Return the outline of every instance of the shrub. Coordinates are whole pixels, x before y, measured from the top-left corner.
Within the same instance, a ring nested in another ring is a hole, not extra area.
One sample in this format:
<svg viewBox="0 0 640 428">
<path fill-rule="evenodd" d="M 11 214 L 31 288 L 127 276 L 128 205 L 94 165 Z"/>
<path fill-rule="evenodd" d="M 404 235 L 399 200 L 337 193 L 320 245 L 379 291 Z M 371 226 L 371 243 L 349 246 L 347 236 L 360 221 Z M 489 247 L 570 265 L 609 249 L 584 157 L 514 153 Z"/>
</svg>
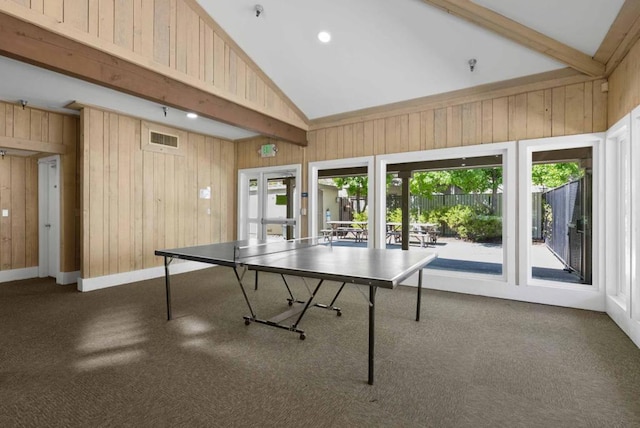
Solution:
<svg viewBox="0 0 640 428">
<path fill-rule="evenodd" d="M 447 215 L 450 207 L 442 206 L 429 211 L 424 212 L 420 215 L 418 219 L 420 223 L 435 223 L 441 225 L 439 226 L 443 226 L 447 223 L 446 221 Z"/>
<path fill-rule="evenodd" d="M 364 222 L 368 221 L 368 213 L 366 210 L 360 213 L 357 212 L 353 214 L 353 220 L 356 221 Z"/>
<path fill-rule="evenodd" d="M 487 215 L 478 215 L 471 219 L 470 223 L 467 225 L 468 239 L 475 241 L 485 241 L 500 238 L 502 234 L 502 221 L 500 217 Z"/>
<path fill-rule="evenodd" d="M 420 223 L 434 223 L 439 224 L 442 228 L 446 225 L 451 229 L 456 232 L 461 239 L 473 241 L 491 241 L 502 237 L 502 219 L 498 216 L 490 215 L 487 207 L 483 206 L 477 206 L 457 205 L 449 207 L 440 207 L 423 213 L 414 215 L 411 221 L 416 221 Z M 402 219 L 402 210 L 398 208 L 387 212 L 387 221 L 392 222 L 401 223 Z"/>
<path fill-rule="evenodd" d="M 467 227 L 476 213 L 471 206 L 457 205 L 449 208 L 444 216 L 444 219 L 449 227 L 457 233 L 461 239 L 469 239 L 469 233 Z"/>
<path fill-rule="evenodd" d="M 386 218 L 387 222 L 396 223 L 401 223 L 402 221 L 402 211 L 399 207 L 395 209 L 390 211 L 387 211 L 387 215 Z"/>
<path fill-rule="evenodd" d="M 449 227 L 457 233 L 461 239 L 476 241 L 485 241 L 502 237 L 502 221 L 501 217 L 488 215 L 486 207 L 477 207 L 458 205 L 449 208 L 444 217 L 444 219 Z"/>
</svg>

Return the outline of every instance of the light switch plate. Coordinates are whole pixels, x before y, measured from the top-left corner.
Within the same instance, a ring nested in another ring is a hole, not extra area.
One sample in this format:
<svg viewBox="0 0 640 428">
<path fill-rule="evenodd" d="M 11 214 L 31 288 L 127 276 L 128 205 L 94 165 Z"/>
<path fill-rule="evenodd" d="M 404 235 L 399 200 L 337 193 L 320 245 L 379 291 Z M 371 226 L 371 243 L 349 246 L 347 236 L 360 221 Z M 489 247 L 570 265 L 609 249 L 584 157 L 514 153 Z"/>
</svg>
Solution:
<svg viewBox="0 0 640 428">
<path fill-rule="evenodd" d="M 7 209 L 3 209 L 2 212 L 2 217 L 8 217 L 9 215 L 9 210 Z"/>
</svg>

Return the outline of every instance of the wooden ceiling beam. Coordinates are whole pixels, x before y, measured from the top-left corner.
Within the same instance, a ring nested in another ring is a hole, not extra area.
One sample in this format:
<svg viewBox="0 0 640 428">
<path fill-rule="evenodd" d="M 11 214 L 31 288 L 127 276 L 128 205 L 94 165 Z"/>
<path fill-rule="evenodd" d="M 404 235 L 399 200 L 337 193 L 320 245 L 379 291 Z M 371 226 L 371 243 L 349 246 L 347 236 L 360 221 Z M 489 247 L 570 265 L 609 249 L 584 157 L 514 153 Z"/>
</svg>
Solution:
<svg viewBox="0 0 640 428">
<path fill-rule="evenodd" d="M 194 112 L 204 117 L 298 145 L 307 146 L 306 130 L 294 126 L 172 78 L 54 33 L 6 14 L 0 12 L 0 54 L 24 62 L 51 70 L 170 107 Z"/>
<path fill-rule="evenodd" d="M 595 55 L 594 58 L 606 64 L 605 75 L 608 77 L 616 68 L 635 44 L 640 38 L 640 0 L 626 0 Z"/>
<path fill-rule="evenodd" d="M 545 35 L 493 11 L 487 8 L 478 5 L 468 0 L 422 0 L 426 3 L 439 8 L 451 14 L 465 19 L 475 24 L 499 34 L 502 36 L 557 60 L 583 73 L 593 77 L 603 76 L 605 72 L 605 65 L 582 52 Z"/>
<path fill-rule="evenodd" d="M 625 39 L 629 34 L 631 29 L 640 17 L 640 1 L 636 0 L 626 0 L 608 31 L 600 46 L 594 56 L 594 59 L 602 63 L 606 64 L 609 69 L 609 64 L 614 54 L 622 44 Z"/>
</svg>

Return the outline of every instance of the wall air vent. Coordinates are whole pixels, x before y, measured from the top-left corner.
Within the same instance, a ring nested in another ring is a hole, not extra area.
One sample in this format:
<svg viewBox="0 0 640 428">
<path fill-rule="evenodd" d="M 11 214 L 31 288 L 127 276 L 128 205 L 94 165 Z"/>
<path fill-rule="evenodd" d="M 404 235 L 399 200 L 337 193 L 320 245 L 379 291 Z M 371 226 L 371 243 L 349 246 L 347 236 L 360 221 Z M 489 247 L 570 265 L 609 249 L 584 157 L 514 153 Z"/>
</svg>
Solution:
<svg viewBox="0 0 640 428">
<path fill-rule="evenodd" d="M 178 137 L 174 135 L 166 134 L 155 131 L 150 131 L 150 138 L 149 143 L 174 148 L 178 148 Z"/>
<path fill-rule="evenodd" d="M 187 132 L 174 128 L 172 128 L 157 124 L 152 124 L 141 120 L 141 132 L 139 138 L 141 150 L 177 156 L 186 156 L 185 149 L 189 147 L 189 140 Z M 179 144 L 184 141 L 186 144 Z"/>
</svg>

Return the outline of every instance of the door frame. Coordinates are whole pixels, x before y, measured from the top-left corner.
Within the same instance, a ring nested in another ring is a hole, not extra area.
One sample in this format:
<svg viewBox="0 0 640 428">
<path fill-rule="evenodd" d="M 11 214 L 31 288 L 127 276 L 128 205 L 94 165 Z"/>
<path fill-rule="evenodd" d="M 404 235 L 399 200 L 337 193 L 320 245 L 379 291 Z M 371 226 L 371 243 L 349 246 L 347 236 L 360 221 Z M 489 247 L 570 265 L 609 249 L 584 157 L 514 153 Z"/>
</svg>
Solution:
<svg viewBox="0 0 640 428">
<path fill-rule="evenodd" d="M 47 277 L 53 268 L 55 275 L 56 283 L 61 284 L 62 282 L 60 264 L 61 232 L 60 228 L 61 224 L 61 188 L 60 177 L 62 176 L 61 169 L 62 165 L 60 155 L 54 155 L 38 159 L 38 206 L 39 256 L 38 271 L 39 277 Z M 49 178 L 48 170 L 53 164 L 55 168 L 54 178 L 57 184 L 55 190 L 57 191 L 49 192 L 48 180 Z M 45 233 L 46 229 L 44 219 L 48 217 L 47 213 L 52 203 L 53 205 L 53 218 L 49 218 L 49 224 L 53 225 L 53 233 Z M 50 255 L 48 249 L 52 247 L 59 250 Z M 47 237 L 52 241 L 54 242 L 47 242 Z"/>
<path fill-rule="evenodd" d="M 309 167 L 308 196 L 309 194 L 308 219 L 308 237 L 318 237 L 318 220 L 316 214 L 317 208 L 319 204 L 318 195 L 318 174 L 320 170 L 362 167 L 367 167 L 368 189 L 367 204 L 369 208 L 368 223 L 368 232 L 367 246 L 374 249 L 376 239 L 373 230 L 375 215 L 374 206 L 375 208 L 375 169 L 374 156 L 366 156 L 364 157 L 350 158 L 333 160 L 310 162 Z"/>
<path fill-rule="evenodd" d="M 249 196 L 250 192 L 248 183 L 250 178 L 254 178 L 258 180 L 259 185 L 258 196 L 258 208 L 259 218 L 264 218 L 266 213 L 266 209 L 265 200 L 269 189 L 264 189 L 262 183 L 266 182 L 266 179 L 279 174 L 290 174 L 295 178 L 298 191 L 294 192 L 293 211 L 295 221 L 294 230 L 294 236 L 300 237 L 301 225 L 301 217 L 300 213 L 301 201 L 301 195 L 302 173 L 302 168 L 301 164 L 292 164 L 279 166 L 242 169 L 238 170 L 237 233 L 237 240 L 248 239 L 248 228 L 245 220 L 249 207 Z M 259 220 L 258 225 L 258 236 L 262 235 L 263 226 Z"/>
<path fill-rule="evenodd" d="M 375 227 L 377 236 L 386 236 L 386 176 L 389 165 L 394 164 L 456 159 L 486 156 L 502 156 L 503 186 L 502 213 L 503 233 L 502 276 L 467 272 L 457 272 L 450 270 L 434 270 L 428 269 L 424 271 L 425 286 L 433 289 L 502 298 L 513 298 L 517 295 L 516 288 L 517 274 L 516 257 L 517 241 L 516 237 L 517 223 L 516 201 L 517 197 L 517 145 L 515 141 L 468 146 L 433 149 L 420 151 L 389 154 L 376 156 L 376 222 Z M 386 248 L 386 240 L 379 240 L 379 248 Z M 415 275 L 407 284 L 417 285 L 417 279 Z"/>
<path fill-rule="evenodd" d="M 528 300 L 544 304 L 547 298 L 550 304 L 600 311 L 604 310 L 605 284 L 605 264 L 604 259 L 608 257 L 604 248 L 613 238 L 605 235 L 605 206 L 607 202 L 605 187 L 605 133 L 590 133 L 576 135 L 525 140 L 518 141 L 519 193 L 519 218 L 518 245 L 519 287 L 523 293 L 545 299 Z M 592 285 L 567 283 L 533 278 L 531 268 L 531 243 L 532 239 L 531 218 L 532 200 L 530 196 L 532 183 L 531 177 L 533 153 L 536 152 L 590 147 L 592 148 L 592 210 L 591 214 L 592 278 Z"/>
</svg>

